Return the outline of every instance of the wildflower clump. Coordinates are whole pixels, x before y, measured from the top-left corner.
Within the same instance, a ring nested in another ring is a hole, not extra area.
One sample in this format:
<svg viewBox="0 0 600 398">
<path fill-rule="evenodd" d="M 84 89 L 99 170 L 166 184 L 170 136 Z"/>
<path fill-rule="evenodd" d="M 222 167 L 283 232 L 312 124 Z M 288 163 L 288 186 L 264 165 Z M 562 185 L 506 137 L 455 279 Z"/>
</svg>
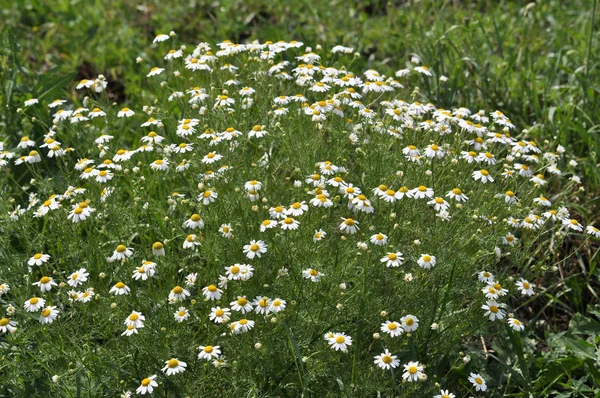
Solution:
<svg viewBox="0 0 600 398">
<path fill-rule="evenodd" d="M 300 42 L 201 43 L 192 48 L 178 44 L 175 33 L 155 38 L 148 58 L 139 60 L 143 88 L 142 103 L 114 104 L 107 98 L 105 77 L 77 82 L 75 89 L 82 95 L 27 103 L 22 117 L 31 117 L 31 130 L 18 137 L 4 137 L 0 150 L 4 265 L 0 272 L 0 302 L 12 312 L 0 316 L 0 332 L 15 348 L 9 356 L 36 346 L 36 356 L 19 356 L 25 368 L 38 369 L 37 358 L 55 358 L 45 364 L 65 383 L 80 386 L 80 376 L 104 381 L 105 394 L 149 394 L 172 389 L 182 396 L 257 391 L 297 396 L 310 391 L 353 389 L 351 395 L 374 395 L 378 391 L 415 396 L 424 394 L 446 396 L 495 388 L 504 383 L 486 370 L 484 359 L 465 364 L 460 381 L 445 379 L 462 350 L 474 351 L 481 335 L 510 340 L 531 326 L 519 307 L 540 292 L 555 249 L 568 233 L 599 237 L 598 229 L 577 217 L 564 205 L 578 190 L 581 183 L 567 149 L 550 142 L 538 142 L 526 131 L 520 131 L 503 112 L 440 107 L 426 101 L 413 87 L 435 73 L 417 60 L 392 75 L 353 69 L 354 50 L 341 46 L 314 50 Z"/>
</svg>

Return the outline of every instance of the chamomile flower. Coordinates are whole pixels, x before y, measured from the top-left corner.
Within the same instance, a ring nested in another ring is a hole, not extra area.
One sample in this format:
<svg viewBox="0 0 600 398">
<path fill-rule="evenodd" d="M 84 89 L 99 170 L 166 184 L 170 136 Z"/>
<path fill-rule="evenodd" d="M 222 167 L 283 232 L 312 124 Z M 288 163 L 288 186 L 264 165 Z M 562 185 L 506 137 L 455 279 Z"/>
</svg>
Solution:
<svg viewBox="0 0 600 398">
<path fill-rule="evenodd" d="M 346 333 L 340 332 L 342 333 L 334 333 L 332 337 L 327 340 L 329 344 L 331 349 L 338 351 L 346 352 L 348 349 L 348 347 L 352 345 L 352 337 L 345 334 Z"/>
<path fill-rule="evenodd" d="M 222 224 L 219 229 L 219 232 L 221 232 L 222 236 L 226 238 L 231 238 L 233 233 L 233 228 L 232 230 L 231 224 Z"/>
<path fill-rule="evenodd" d="M 396 337 L 401 335 L 404 331 L 400 323 L 399 322 L 391 321 L 387 321 L 384 323 L 382 323 L 380 328 L 382 332 L 388 334 L 392 337 Z"/>
<path fill-rule="evenodd" d="M 229 321 L 231 314 L 230 308 L 213 307 L 209 316 L 209 319 L 214 322 L 218 324 L 221 324 L 226 323 Z"/>
<path fill-rule="evenodd" d="M 175 286 L 171 291 L 168 297 L 169 301 L 172 302 L 185 300 L 186 298 L 190 296 L 190 292 L 180 286 Z"/>
<path fill-rule="evenodd" d="M 45 308 L 44 308 L 41 313 L 39 319 L 40 323 L 43 324 L 49 324 L 53 322 L 58 317 L 59 311 L 56 306 L 49 306 Z"/>
<path fill-rule="evenodd" d="M 211 189 L 208 189 L 198 196 L 198 200 L 202 202 L 205 205 L 209 205 L 209 204 L 214 202 L 218 197 L 218 193 Z"/>
<path fill-rule="evenodd" d="M 188 319 L 190 315 L 188 310 L 184 307 L 179 307 L 177 311 L 174 313 L 174 317 L 176 321 L 176 322 L 181 323 Z"/>
<path fill-rule="evenodd" d="M 313 236 L 313 242 L 317 242 L 320 241 L 326 237 L 326 232 L 321 229 L 317 230 L 315 230 L 315 232 Z"/>
<path fill-rule="evenodd" d="M 46 303 L 45 299 L 36 297 L 32 297 L 24 303 L 24 309 L 28 312 L 36 312 L 43 308 L 45 308 L 44 307 Z"/>
<path fill-rule="evenodd" d="M 437 197 L 432 200 L 427 202 L 428 205 L 433 205 L 435 211 L 439 212 L 441 211 L 445 211 L 450 207 L 449 203 L 442 198 L 441 197 Z"/>
<path fill-rule="evenodd" d="M 302 274 L 305 279 L 309 279 L 313 282 L 320 282 L 321 278 L 325 275 L 318 270 L 311 268 L 302 271 Z"/>
<path fill-rule="evenodd" d="M 531 296 L 534 294 L 534 290 L 532 285 L 526 280 L 521 278 L 520 280 L 515 283 L 515 284 L 517 288 L 523 296 Z"/>
<path fill-rule="evenodd" d="M 285 217 L 283 220 L 279 221 L 279 224 L 283 230 L 297 230 L 300 224 L 300 222 L 290 217 Z"/>
<path fill-rule="evenodd" d="M 304 201 L 300 202 L 294 202 L 289 208 L 285 210 L 286 215 L 296 217 L 300 216 L 305 212 L 308 210 L 308 206 L 306 205 Z"/>
<path fill-rule="evenodd" d="M 382 246 L 387 244 L 388 238 L 387 236 L 381 233 L 379 233 L 371 236 L 370 241 L 373 244 L 377 246 Z"/>
<path fill-rule="evenodd" d="M 418 329 L 419 324 L 419 320 L 416 316 L 410 315 L 406 315 L 400 319 L 400 321 L 404 330 L 409 333 L 414 331 Z"/>
<path fill-rule="evenodd" d="M 35 266 L 40 266 L 45 263 L 50 259 L 50 255 L 41 253 L 37 253 L 29 259 L 27 263 L 30 266 L 37 265 Z"/>
<path fill-rule="evenodd" d="M 230 324 L 230 329 L 232 334 L 236 334 L 245 333 L 254 328 L 255 323 L 253 320 L 249 320 L 244 318 Z"/>
<path fill-rule="evenodd" d="M 358 226 L 358 222 L 351 218 L 344 218 L 342 217 L 343 222 L 339 225 L 339 229 L 343 232 L 345 233 L 352 234 L 356 233 L 359 229 Z"/>
<path fill-rule="evenodd" d="M 469 198 L 463 193 L 461 189 L 458 188 L 454 188 L 446 194 L 446 197 L 448 197 L 455 200 L 455 201 L 459 203 L 467 201 Z"/>
<path fill-rule="evenodd" d="M 412 382 L 418 381 L 423 373 L 424 369 L 423 365 L 419 364 L 419 362 L 415 361 L 411 361 L 404 365 L 404 372 L 402 376 L 405 381 Z"/>
<path fill-rule="evenodd" d="M 511 246 L 511 247 L 516 245 L 518 241 L 518 239 L 511 233 L 507 233 L 507 235 L 502 238 L 502 242 L 507 245 Z"/>
<path fill-rule="evenodd" d="M 470 373 L 470 375 L 468 379 L 468 381 L 472 383 L 473 387 L 475 387 L 476 391 L 486 391 L 487 389 L 486 383 L 482 376 L 479 374 L 474 373 Z"/>
<path fill-rule="evenodd" d="M 263 254 L 267 252 L 267 244 L 261 240 L 257 241 L 252 239 L 249 244 L 244 246 L 243 251 L 247 258 L 252 259 L 256 257 L 260 258 Z"/>
<path fill-rule="evenodd" d="M 403 254 L 400 252 L 390 252 L 380 259 L 380 262 L 385 263 L 387 267 L 398 267 L 403 264 L 404 258 L 403 259 Z"/>
<path fill-rule="evenodd" d="M 152 246 L 152 251 L 153 255 L 158 257 L 165 256 L 165 251 L 164 246 L 162 242 L 154 242 Z"/>
<path fill-rule="evenodd" d="M 201 245 L 198 235 L 194 234 L 188 234 L 184 240 L 183 245 L 182 244 L 183 249 L 193 249 Z"/>
<path fill-rule="evenodd" d="M 143 395 L 147 393 L 150 394 L 153 392 L 154 388 L 158 387 L 158 383 L 155 380 L 157 376 L 156 375 L 152 375 L 142 380 L 140 386 L 136 389 L 136 393 Z"/>
<path fill-rule="evenodd" d="M 140 328 L 144 327 L 145 316 L 141 313 L 136 311 L 132 311 L 132 313 L 125 319 L 124 324 L 127 326 L 133 326 L 136 328 Z"/>
<path fill-rule="evenodd" d="M 269 312 L 276 313 L 283 311 L 286 307 L 286 301 L 282 299 L 276 298 L 270 301 L 269 309 Z"/>
<path fill-rule="evenodd" d="M 589 224 L 586 228 L 586 233 L 589 235 L 591 235 L 597 238 L 600 238 L 600 229 L 590 225 Z"/>
<path fill-rule="evenodd" d="M 57 286 L 57 284 L 53 279 L 52 277 L 44 276 L 39 280 L 39 281 L 32 284 L 32 285 L 37 286 L 40 288 L 42 293 L 47 291 L 51 291 L 52 287 L 53 286 Z"/>
<path fill-rule="evenodd" d="M 17 322 L 9 319 L 5 317 L 1 318 L 0 319 L 0 332 L 5 333 L 15 333 L 17 330 Z"/>
<path fill-rule="evenodd" d="M 193 229 L 200 229 L 204 228 L 204 222 L 200 215 L 196 213 L 195 212 L 192 216 L 183 223 L 183 227 Z"/>
<path fill-rule="evenodd" d="M 525 329 L 525 327 L 522 322 L 521 323 L 518 319 L 511 317 L 512 318 L 508 318 L 508 324 L 513 330 L 517 331 L 521 331 Z"/>
<path fill-rule="evenodd" d="M 419 186 L 419 187 L 412 189 L 407 192 L 407 196 L 411 198 L 418 199 L 422 199 L 427 198 L 432 199 L 434 195 L 434 192 L 432 188 L 429 188 L 423 185 Z"/>
<path fill-rule="evenodd" d="M 172 358 L 172 359 L 165 361 L 165 365 L 162 369 L 163 372 L 168 376 L 169 376 L 184 372 L 187 365 L 186 363 L 175 358 Z"/>
<path fill-rule="evenodd" d="M 478 277 L 479 281 L 489 284 L 492 283 L 494 283 L 494 278 L 493 274 L 487 271 L 481 271 L 480 273 L 479 271 Z"/>
<path fill-rule="evenodd" d="M 219 300 L 223 294 L 223 290 L 222 290 L 218 288 L 214 285 L 205 286 L 202 290 L 203 295 L 205 296 L 207 300 Z"/>
<path fill-rule="evenodd" d="M 133 249 L 129 248 L 124 245 L 120 244 L 115 249 L 112 255 L 112 256 L 107 259 L 109 262 L 120 261 L 125 261 L 132 256 L 133 256 Z"/>
<path fill-rule="evenodd" d="M 130 292 L 130 288 L 127 286 L 122 282 L 118 282 L 114 285 L 113 285 L 109 291 L 109 293 L 116 295 L 128 295 Z"/>
<path fill-rule="evenodd" d="M 494 180 L 487 170 L 483 169 L 479 170 L 472 173 L 472 176 L 475 181 L 480 181 L 485 184 L 485 183 L 490 182 L 494 182 Z"/>
<path fill-rule="evenodd" d="M 117 114 L 117 117 L 121 118 L 125 117 L 127 118 L 131 117 L 136 114 L 135 113 L 134 111 L 130 109 L 125 107 L 126 108 L 122 108 Z"/>
<path fill-rule="evenodd" d="M 230 303 L 231 308 L 233 311 L 240 312 L 243 314 L 247 313 L 252 311 L 253 307 L 251 303 L 249 302 L 245 296 L 238 296 L 237 300 L 234 301 Z"/>
<path fill-rule="evenodd" d="M 436 257 L 428 254 L 422 254 L 420 258 L 419 258 L 417 262 L 419 266 L 425 269 L 430 269 L 434 266 L 436 265 Z"/>
<path fill-rule="evenodd" d="M 383 369 L 392 369 L 397 367 L 400 365 L 400 361 L 398 360 L 396 355 L 392 355 L 386 348 L 383 353 L 374 357 L 375 361 L 373 362 L 378 366 Z"/>
<path fill-rule="evenodd" d="M 492 300 L 488 300 L 485 304 L 480 307 L 485 310 L 484 316 L 489 317 L 489 321 L 502 320 L 506 314 L 501 308 L 505 305 Z"/>
<path fill-rule="evenodd" d="M 568 229 L 573 230 L 579 232 L 583 231 L 583 225 L 579 223 L 576 219 L 564 219 L 561 223 Z"/>
<path fill-rule="evenodd" d="M 440 390 L 440 394 L 434 396 L 433 398 L 454 398 L 456 397 L 455 394 L 449 392 L 449 390 Z"/>
<path fill-rule="evenodd" d="M 85 268 L 80 268 L 79 270 L 71 274 L 68 278 L 67 282 L 70 286 L 75 287 L 76 287 L 82 284 L 88 280 L 88 278 L 89 274 Z"/>
<path fill-rule="evenodd" d="M 202 359 L 205 360 L 210 361 L 214 359 L 217 359 L 221 354 L 220 346 L 212 346 L 208 345 L 206 346 L 199 346 L 198 348 L 199 352 L 198 359 Z"/>
</svg>

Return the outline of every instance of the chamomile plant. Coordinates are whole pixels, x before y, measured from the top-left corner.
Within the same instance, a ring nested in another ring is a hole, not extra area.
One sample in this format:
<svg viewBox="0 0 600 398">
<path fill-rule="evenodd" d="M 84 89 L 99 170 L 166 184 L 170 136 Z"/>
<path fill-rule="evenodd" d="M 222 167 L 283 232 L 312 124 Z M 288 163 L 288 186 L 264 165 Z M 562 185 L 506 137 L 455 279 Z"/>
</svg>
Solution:
<svg viewBox="0 0 600 398">
<path fill-rule="evenodd" d="M 278 396 L 324 395 L 374 396 L 377 392 L 405 396 L 441 396 L 449 396 L 520 387 L 486 369 L 484 360 L 465 365 L 462 378 L 447 378 L 462 350 L 473 350 L 482 336 L 513 340 L 532 326 L 520 307 L 544 290 L 544 276 L 555 260 L 553 253 L 568 233 L 598 239 L 598 230 L 565 206 L 581 187 L 567 149 L 550 142 L 538 142 L 502 112 L 431 103 L 420 95 L 417 84 L 435 84 L 434 72 L 417 61 L 388 77 L 374 70 L 353 70 L 353 51 L 313 49 L 298 41 L 181 45 L 175 35 L 160 34 L 139 64 L 144 101 L 119 105 L 108 100 L 104 77 L 74 83 L 76 95 L 27 102 L 22 113 L 32 127 L 20 137 L 3 137 L 0 152 L 2 266 L 0 273 L 0 337 L 4 350 L 6 383 L 17 387 L 36 382 L 62 393 L 114 396 L 121 394 L 238 395 L 241 391 Z M 48 110 L 46 120 L 32 116 L 36 107 Z"/>
</svg>

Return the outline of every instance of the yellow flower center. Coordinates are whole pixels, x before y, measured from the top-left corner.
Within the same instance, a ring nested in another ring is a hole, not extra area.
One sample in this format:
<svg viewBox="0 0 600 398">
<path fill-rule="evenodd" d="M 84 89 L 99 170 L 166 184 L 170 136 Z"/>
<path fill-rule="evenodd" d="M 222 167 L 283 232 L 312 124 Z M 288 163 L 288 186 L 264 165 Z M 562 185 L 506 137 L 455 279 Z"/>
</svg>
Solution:
<svg viewBox="0 0 600 398">
<path fill-rule="evenodd" d="M 222 309 L 218 309 L 215 313 L 216 316 L 220 317 L 224 315 L 224 311 Z"/>
<path fill-rule="evenodd" d="M 161 242 L 155 242 L 152 247 L 155 250 L 159 250 L 163 249 L 164 246 L 163 245 Z"/>
<path fill-rule="evenodd" d="M 122 282 L 118 282 L 114 285 L 119 289 L 121 289 L 125 287 L 125 284 Z"/>
<path fill-rule="evenodd" d="M 335 340 L 337 342 L 335 343 L 341 344 L 345 342 L 345 338 L 342 336 L 337 336 Z"/>
<path fill-rule="evenodd" d="M 195 222 L 201 221 L 199 220 L 201 219 L 200 215 L 196 214 L 194 214 L 191 216 L 191 220 Z"/>
<path fill-rule="evenodd" d="M 217 287 L 213 285 L 209 285 L 207 288 L 208 291 L 213 293 L 217 291 Z"/>
<path fill-rule="evenodd" d="M 142 385 L 142 386 L 146 387 L 146 386 L 150 385 L 151 381 L 151 379 L 150 378 L 146 378 L 144 379 L 143 379 L 141 383 Z"/>
<path fill-rule="evenodd" d="M 392 363 L 393 360 L 391 356 L 387 355 L 386 355 L 382 357 L 382 362 L 386 364 L 388 364 Z"/>
<path fill-rule="evenodd" d="M 408 369 L 408 370 L 410 374 L 414 374 L 417 373 L 417 369 L 418 370 L 416 366 L 410 366 Z"/>
<path fill-rule="evenodd" d="M 405 324 L 408 326 L 412 326 L 414 324 L 414 320 L 411 318 L 409 318 L 405 320 Z"/>
<path fill-rule="evenodd" d="M 42 312 L 42 316 L 44 317 L 48 317 L 51 313 L 51 310 L 50 309 L 46 309 Z"/>
<path fill-rule="evenodd" d="M 135 321 L 139 319 L 139 315 L 135 313 L 129 316 L 129 320 L 131 321 Z"/>
<path fill-rule="evenodd" d="M 125 252 L 127 248 L 125 247 L 127 246 L 122 245 L 118 245 L 116 249 L 117 252 L 121 253 Z"/>
<path fill-rule="evenodd" d="M 34 305 L 38 303 L 39 299 L 36 297 L 34 297 L 30 299 L 30 304 L 33 304 Z"/>
<path fill-rule="evenodd" d="M 388 324 L 388 329 L 391 330 L 395 330 L 397 329 L 397 325 L 395 323 L 392 323 Z"/>
<path fill-rule="evenodd" d="M 480 170 L 481 175 L 486 176 L 490 175 L 489 174 L 489 172 L 487 170 L 483 169 L 484 170 Z"/>
<path fill-rule="evenodd" d="M 423 261 L 428 262 L 432 261 L 431 260 L 431 256 L 427 255 L 423 256 Z"/>
<path fill-rule="evenodd" d="M 183 288 L 179 286 L 177 286 L 173 288 L 173 293 L 178 295 L 183 293 Z"/>
<path fill-rule="evenodd" d="M 250 246 L 250 250 L 254 252 L 258 251 L 260 247 L 259 246 L 258 244 L 253 244 Z"/>
<path fill-rule="evenodd" d="M 0 319 L 0 327 L 3 327 L 9 324 L 9 318 L 8 320 L 5 316 L 4 318 Z"/>
</svg>

